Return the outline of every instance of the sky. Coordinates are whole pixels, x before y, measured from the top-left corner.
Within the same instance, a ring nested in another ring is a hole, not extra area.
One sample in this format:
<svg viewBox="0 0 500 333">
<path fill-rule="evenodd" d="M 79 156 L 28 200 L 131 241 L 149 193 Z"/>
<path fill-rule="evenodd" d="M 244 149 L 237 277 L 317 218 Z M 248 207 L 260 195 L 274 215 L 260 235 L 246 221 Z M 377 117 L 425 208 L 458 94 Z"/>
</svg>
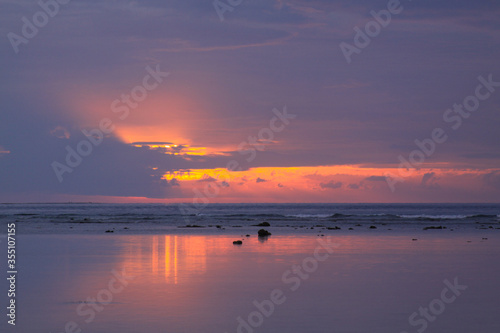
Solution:
<svg viewBox="0 0 500 333">
<path fill-rule="evenodd" d="M 0 202 L 163 202 L 167 203 L 278 202 L 500 202 L 500 64 L 500 2 L 491 0 L 358 0 L 252 0 L 130 1 L 0 0 L 0 100 Z"/>
</svg>

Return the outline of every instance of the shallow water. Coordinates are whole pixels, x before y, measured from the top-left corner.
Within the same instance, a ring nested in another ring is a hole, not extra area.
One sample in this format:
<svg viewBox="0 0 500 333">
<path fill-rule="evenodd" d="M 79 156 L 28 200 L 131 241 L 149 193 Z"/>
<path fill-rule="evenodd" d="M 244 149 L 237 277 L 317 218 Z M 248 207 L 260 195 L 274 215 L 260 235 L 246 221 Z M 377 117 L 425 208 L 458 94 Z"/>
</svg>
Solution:
<svg viewBox="0 0 500 333">
<path fill-rule="evenodd" d="M 452 282 L 456 276 L 459 283 L 468 287 L 432 321 L 428 321 L 426 332 L 454 333 L 467 332 L 497 333 L 500 329 L 497 315 L 500 309 L 500 290 L 497 286 L 499 279 L 500 237 L 491 235 L 487 241 L 474 234 L 443 237 L 423 233 L 416 242 L 407 236 L 367 235 L 320 237 L 309 235 L 272 236 L 265 240 L 252 236 L 243 238 L 243 246 L 233 245 L 232 241 L 242 238 L 238 235 L 186 235 L 22 235 L 18 241 L 18 317 L 16 326 L 7 328 L 9 332 L 65 332 L 66 324 L 74 332 L 112 333 L 153 332 L 298 332 L 416 332 L 423 324 L 411 326 L 408 319 L 412 313 L 440 298 L 446 279 Z M 118 272 L 134 277 L 115 281 Z M 263 306 L 259 312 L 253 301 Z M 6 326 L 5 319 L 1 324 L 3 333 Z M 295 264 L 301 271 L 292 271 Z"/>
<path fill-rule="evenodd" d="M 122 230 L 126 227 L 136 232 L 151 233 L 173 233 L 179 226 L 196 225 L 209 228 L 218 225 L 227 228 L 241 227 L 245 228 L 266 221 L 277 227 L 311 227 L 317 225 L 348 227 L 353 227 L 358 224 L 368 226 L 373 224 L 390 228 L 420 229 L 430 225 L 442 225 L 451 228 L 463 228 L 500 227 L 500 204 L 213 204 L 193 206 L 193 204 L 175 205 L 157 204 L 0 204 L 0 226 L 17 221 L 19 233 L 94 233 L 109 229 Z"/>
</svg>

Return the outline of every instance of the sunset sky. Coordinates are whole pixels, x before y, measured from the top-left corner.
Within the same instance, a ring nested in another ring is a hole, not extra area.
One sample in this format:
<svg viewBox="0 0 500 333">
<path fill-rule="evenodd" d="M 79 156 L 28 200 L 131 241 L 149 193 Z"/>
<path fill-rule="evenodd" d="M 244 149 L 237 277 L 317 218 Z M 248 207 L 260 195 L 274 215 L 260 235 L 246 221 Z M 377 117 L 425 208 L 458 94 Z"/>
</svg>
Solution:
<svg viewBox="0 0 500 333">
<path fill-rule="evenodd" d="M 216 10 L 213 0 L 69 1 L 42 0 L 49 14 L 34 0 L 2 0 L 0 4 L 1 31 L 0 64 L 0 202 L 55 202 L 78 201 L 111 202 L 266 202 L 500 202 L 500 2 L 491 0 L 402 0 L 382 27 L 371 13 L 384 13 L 392 1 L 280 0 L 220 0 Z M 356 46 L 358 30 L 369 40 L 346 59 L 340 43 Z M 378 31 L 369 31 L 367 36 L 364 27 L 379 27 Z"/>
</svg>

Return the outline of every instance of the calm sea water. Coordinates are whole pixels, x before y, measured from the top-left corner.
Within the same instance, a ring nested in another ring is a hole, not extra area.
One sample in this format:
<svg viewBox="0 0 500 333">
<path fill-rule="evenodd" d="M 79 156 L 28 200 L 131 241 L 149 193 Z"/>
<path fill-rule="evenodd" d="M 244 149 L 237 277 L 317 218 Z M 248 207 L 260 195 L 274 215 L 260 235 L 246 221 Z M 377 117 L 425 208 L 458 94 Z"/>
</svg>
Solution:
<svg viewBox="0 0 500 333">
<path fill-rule="evenodd" d="M 18 273 L 16 279 L 17 325 L 12 327 L 5 318 L 0 323 L 0 332 L 177 333 L 181 332 L 236 333 L 370 332 L 377 333 L 417 332 L 412 314 L 442 298 L 446 280 L 457 280 L 468 288 L 439 314 L 438 319 L 428 323 L 427 333 L 500 333 L 497 315 L 500 310 L 500 265 L 499 205 L 397 205 L 279 204 L 209 205 L 195 214 L 184 216 L 176 205 L 42 204 L 0 204 L 0 232 L 5 233 L 4 222 L 17 221 L 16 250 Z M 421 230 L 421 225 L 450 225 L 487 226 L 476 233 L 443 231 L 402 234 L 386 231 L 391 225 L 415 225 Z M 268 238 L 255 237 L 256 226 L 245 228 L 254 231 L 250 237 L 238 237 L 243 230 L 234 226 L 248 226 L 267 220 L 272 226 L 273 236 Z M 275 228 L 281 226 L 319 225 L 342 225 L 342 231 L 325 231 L 325 238 L 315 234 L 324 228 L 307 229 Z M 276 290 L 284 296 L 269 311 L 261 308 Z M 186 224 L 206 226 L 202 234 L 180 228 Z M 343 226 L 361 224 L 366 233 L 350 231 Z M 10 286 L 5 277 L 0 283 L 0 290 L 5 293 Z M 6 254 L 6 243 L 2 234 L 0 248 Z M 226 232 L 220 232 L 215 224 L 227 227 Z M 373 233 L 367 226 L 372 224 L 379 226 Z M 243 239 L 243 245 L 233 245 L 235 239 Z M 107 228 L 117 231 L 113 234 L 103 234 Z M 324 248 L 325 242 L 331 242 L 336 246 Z M 127 232 L 149 230 L 149 234 Z M 89 229 L 102 234 L 85 234 Z M 76 234 L 61 234 L 71 229 Z M 319 252 L 323 259 L 314 259 Z M 169 232 L 158 233 L 166 227 Z"/>
<path fill-rule="evenodd" d="M 239 226 L 248 226 L 265 221 L 274 226 L 298 226 L 342 224 L 371 224 L 416 225 L 434 223 L 453 225 L 458 224 L 483 224 L 500 222 L 500 204 L 211 204 L 193 209 L 193 206 L 185 206 L 162 204 L 118 204 L 68 203 L 66 204 L 0 204 L 0 223 L 17 222 L 22 226 L 46 225 L 77 224 L 128 224 L 138 227 L 148 228 L 153 226 L 172 227 L 184 226 L 188 224 L 203 226 L 220 225 L 224 227 Z"/>
<path fill-rule="evenodd" d="M 499 234 L 489 233 L 487 241 L 481 241 L 482 235 L 451 233 L 452 237 L 443 237 L 439 233 L 427 233 L 416 242 L 405 236 L 366 234 L 335 236 L 330 239 L 336 244 L 330 255 L 317 262 L 312 259 L 317 250 L 323 257 L 329 253 L 320 246 L 328 237 L 319 238 L 312 235 L 275 235 L 264 242 L 253 236 L 245 239 L 242 246 L 233 246 L 234 235 L 119 235 L 22 235 L 18 237 L 17 322 L 15 327 L 8 325 L 4 311 L 0 325 L 0 332 L 29 333 L 55 333 L 70 332 L 93 333 L 313 333 L 385 333 L 416 332 L 424 326 L 408 320 L 413 313 L 433 304 L 441 297 L 447 279 L 468 287 L 450 304 L 446 303 L 434 321 L 428 323 L 427 333 L 500 333 L 498 317 L 500 306 Z M 281 300 L 270 307 L 271 294 L 277 290 Z M 0 287 L 6 300 L 8 287 L 6 278 L 1 280 Z M 303 267 L 300 275 L 293 270 L 296 265 Z M 422 321 L 423 315 L 412 319 Z"/>
</svg>

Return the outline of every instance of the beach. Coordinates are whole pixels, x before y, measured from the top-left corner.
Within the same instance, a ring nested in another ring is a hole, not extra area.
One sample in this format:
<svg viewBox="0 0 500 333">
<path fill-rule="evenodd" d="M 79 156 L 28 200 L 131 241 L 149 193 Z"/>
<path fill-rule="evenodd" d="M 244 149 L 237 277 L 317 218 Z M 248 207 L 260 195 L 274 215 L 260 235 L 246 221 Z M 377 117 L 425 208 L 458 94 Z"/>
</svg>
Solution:
<svg viewBox="0 0 500 333">
<path fill-rule="evenodd" d="M 500 325 L 495 318 L 500 308 L 500 290 L 497 285 L 500 278 L 500 232 L 495 229 L 459 231 L 439 230 L 414 231 L 369 229 L 359 231 L 316 229 L 298 232 L 293 228 L 264 228 L 274 233 L 268 237 L 257 237 L 258 227 L 248 227 L 243 234 L 238 228 L 221 230 L 213 227 L 217 234 L 207 228 L 179 228 L 177 233 L 149 234 L 119 232 L 83 235 L 63 233 L 18 235 L 17 316 L 16 326 L 8 329 L 15 332 L 276 332 L 454 332 L 498 332 Z M 242 245 L 233 245 L 234 240 L 242 240 Z"/>
</svg>

